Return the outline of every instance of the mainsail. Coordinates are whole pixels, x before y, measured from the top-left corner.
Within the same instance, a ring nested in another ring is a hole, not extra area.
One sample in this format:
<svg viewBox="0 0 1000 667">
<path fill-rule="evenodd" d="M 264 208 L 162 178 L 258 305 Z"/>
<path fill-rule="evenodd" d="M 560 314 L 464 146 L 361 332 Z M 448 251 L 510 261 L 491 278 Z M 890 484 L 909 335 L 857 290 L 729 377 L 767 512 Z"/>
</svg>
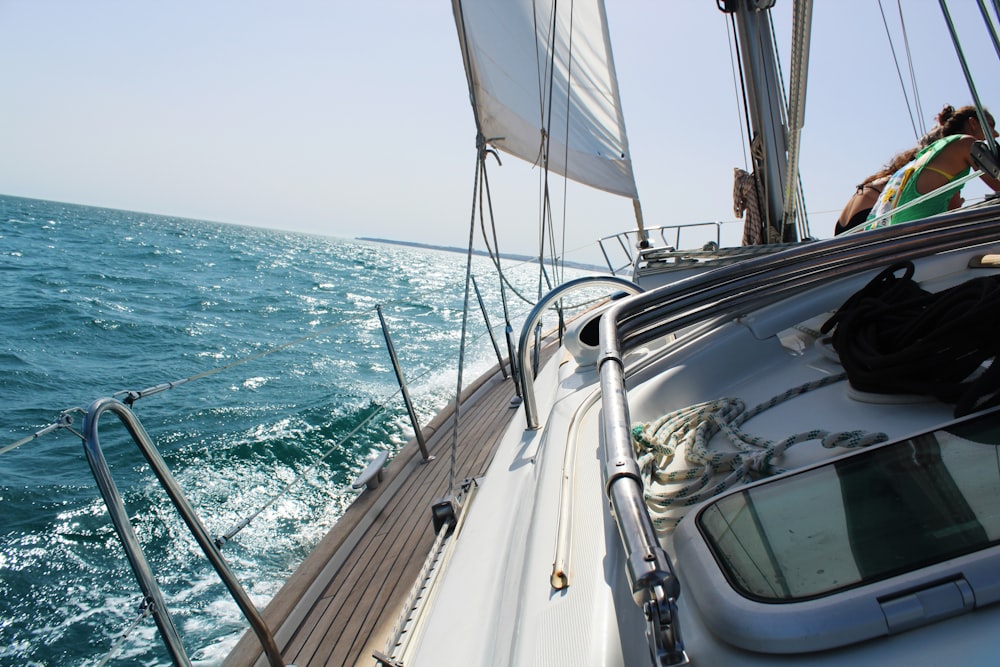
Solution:
<svg viewBox="0 0 1000 667">
<path fill-rule="evenodd" d="M 548 169 L 575 181 L 619 195 L 638 199 L 625 131 L 603 0 L 505 0 L 452 0 L 479 133 L 488 144 L 532 163 L 543 164 L 547 155 Z"/>
</svg>

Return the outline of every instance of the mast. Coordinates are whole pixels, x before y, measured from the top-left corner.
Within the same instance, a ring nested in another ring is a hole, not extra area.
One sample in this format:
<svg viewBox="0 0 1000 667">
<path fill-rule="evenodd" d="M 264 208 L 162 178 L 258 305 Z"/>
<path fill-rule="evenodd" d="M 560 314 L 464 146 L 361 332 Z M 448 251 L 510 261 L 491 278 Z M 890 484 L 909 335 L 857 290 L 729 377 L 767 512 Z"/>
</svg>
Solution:
<svg viewBox="0 0 1000 667">
<path fill-rule="evenodd" d="M 785 123 L 785 104 L 770 27 L 769 12 L 776 0 L 725 0 L 719 5 L 722 11 L 732 14 L 735 20 L 744 76 L 751 131 L 751 152 L 754 173 L 759 180 L 762 209 L 761 214 L 768 229 L 782 230 L 780 241 L 792 242 L 797 240 L 796 225 L 784 225 L 786 207 L 785 190 L 788 168 L 789 133 Z"/>
</svg>

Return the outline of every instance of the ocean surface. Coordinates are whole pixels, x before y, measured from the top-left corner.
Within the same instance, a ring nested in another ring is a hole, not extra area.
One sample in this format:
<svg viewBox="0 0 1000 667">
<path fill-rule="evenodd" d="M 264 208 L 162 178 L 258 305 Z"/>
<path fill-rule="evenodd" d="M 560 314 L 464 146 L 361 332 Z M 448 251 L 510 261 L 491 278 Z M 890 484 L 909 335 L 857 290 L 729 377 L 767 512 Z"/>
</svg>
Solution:
<svg viewBox="0 0 1000 667">
<path fill-rule="evenodd" d="M 222 551 L 256 605 L 261 609 L 354 497 L 349 484 L 375 451 L 397 451 L 412 435 L 375 309 L 381 305 L 422 423 L 455 395 L 464 296 L 465 256 L 461 254 L 26 199 L 0 196 L 0 406 L 0 450 L 25 442 L 0 454 L 0 665 L 170 665 L 152 619 L 138 614 L 141 596 L 85 458 L 80 435 L 84 412 L 95 399 L 160 387 L 135 401 L 133 409 L 211 534 L 221 535 L 245 518 L 257 515 Z M 102 449 L 191 658 L 199 665 L 217 665 L 248 627 L 115 415 L 104 414 L 99 432 Z M 469 382 L 497 362 L 473 296 L 464 381 Z M 472 265 L 502 349 L 503 321 L 498 282 L 490 260 L 477 256 Z M 521 293 L 534 298 L 539 280 L 536 267 L 514 264 L 504 270 Z M 511 296 L 516 332 L 530 305 Z M 74 420 L 70 427 L 45 430 L 66 412 Z"/>
</svg>

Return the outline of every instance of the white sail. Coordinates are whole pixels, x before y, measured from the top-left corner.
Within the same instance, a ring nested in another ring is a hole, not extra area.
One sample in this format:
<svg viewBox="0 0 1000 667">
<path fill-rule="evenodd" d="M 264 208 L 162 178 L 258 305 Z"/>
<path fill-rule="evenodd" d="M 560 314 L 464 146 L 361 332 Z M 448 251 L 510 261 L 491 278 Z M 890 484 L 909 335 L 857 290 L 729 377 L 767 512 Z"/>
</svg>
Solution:
<svg viewBox="0 0 1000 667">
<path fill-rule="evenodd" d="M 627 197 L 637 198 L 611 50 L 603 0 L 508 0 L 452 0 L 479 130 L 490 145 L 530 162 L 542 164 L 545 132 L 549 135 L 548 169 L 587 185 Z"/>
</svg>

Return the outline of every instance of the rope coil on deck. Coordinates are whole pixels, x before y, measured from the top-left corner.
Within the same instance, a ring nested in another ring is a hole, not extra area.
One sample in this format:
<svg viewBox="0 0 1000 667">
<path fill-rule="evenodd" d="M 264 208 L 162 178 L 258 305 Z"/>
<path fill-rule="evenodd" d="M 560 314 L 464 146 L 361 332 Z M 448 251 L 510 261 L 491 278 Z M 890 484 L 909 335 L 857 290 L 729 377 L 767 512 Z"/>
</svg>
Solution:
<svg viewBox="0 0 1000 667">
<path fill-rule="evenodd" d="M 915 269 L 912 262 L 900 262 L 887 268 L 849 299 L 821 328 L 824 333 L 833 329 L 832 340 L 852 386 L 861 391 L 882 394 L 911 394 L 934 397 L 944 402 L 955 404 L 955 417 L 1000 404 L 1000 364 L 994 363 L 1000 354 L 1000 341 L 996 334 L 996 315 L 1000 308 L 1000 275 L 981 276 L 936 293 L 926 292 L 913 278 Z"/>
<path fill-rule="evenodd" d="M 740 484 L 787 471 L 773 464 L 791 445 L 818 439 L 824 448 L 857 448 L 887 441 L 887 434 L 858 431 L 839 432 L 816 429 L 791 435 L 781 441 L 773 441 L 746 433 L 739 427 L 750 419 L 783 402 L 800 395 L 845 380 L 846 374 L 842 373 L 792 388 L 749 410 L 740 398 L 724 398 L 697 404 L 673 411 L 651 422 L 635 424 L 632 429 L 632 438 L 640 471 L 646 480 L 645 499 L 651 510 L 661 513 L 677 508 L 691 506 Z M 709 449 L 708 443 L 719 432 L 723 432 L 737 450 L 728 452 Z M 674 527 L 683 518 L 682 514 L 653 516 L 653 523 L 660 531 Z M 685 459 L 694 466 L 679 470 L 667 471 L 680 447 L 685 451 Z M 693 480 L 675 491 L 653 491 L 653 484 L 674 484 Z M 713 478 L 726 471 L 730 473 L 715 484 L 711 484 Z"/>
</svg>

